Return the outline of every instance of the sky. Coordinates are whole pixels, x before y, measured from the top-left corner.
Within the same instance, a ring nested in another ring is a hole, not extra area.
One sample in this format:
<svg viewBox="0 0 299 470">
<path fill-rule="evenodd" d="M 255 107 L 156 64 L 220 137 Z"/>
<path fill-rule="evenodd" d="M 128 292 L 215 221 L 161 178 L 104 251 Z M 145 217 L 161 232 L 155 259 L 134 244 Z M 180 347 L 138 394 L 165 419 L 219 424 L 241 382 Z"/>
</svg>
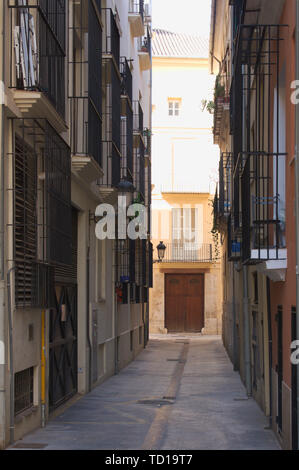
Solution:
<svg viewBox="0 0 299 470">
<path fill-rule="evenodd" d="M 209 38 L 211 11 L 211 0 L 152 0 L 153 16 L 153 28 L 158 28 L 165 29 L 176 32 L 195 34 L 208 38 Z"/>
</svg>

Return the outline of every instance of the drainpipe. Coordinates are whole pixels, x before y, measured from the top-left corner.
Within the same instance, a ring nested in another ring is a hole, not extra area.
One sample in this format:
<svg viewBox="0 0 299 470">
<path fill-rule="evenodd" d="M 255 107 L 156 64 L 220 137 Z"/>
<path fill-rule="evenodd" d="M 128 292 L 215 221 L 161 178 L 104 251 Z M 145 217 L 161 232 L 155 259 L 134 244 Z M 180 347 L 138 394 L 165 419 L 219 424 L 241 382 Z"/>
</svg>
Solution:
<svg viewBox="0 0 299 470">
<path fill-rule="evenodd" d="M 269 427 L 272 428 L 273 421 L 272 412 L 272 328 L 271 307 L 270 286 L 270 280 L 267 276 L 267 295 L 268 323 L 268 332 L 269 354 L 269 392 L 270 410 L 269 423 Z"/>
<path fill-rule="evenodd" d="M 14 442 L 14 427 L 15 429 L 14 419 L 15 415 L 14 410 L 14 397 L 15 393 L 14 386 L 14 367 L 13 344 L 13 325 L 12 312 L 11 289 L 11 273 L 15 270 L 15 266 L 7 272 L 7 296 L 8 310 L 9 332 L 9 347 L 10 381 L 10 444 L 12 445 Z"/>
<path fill-rule="evenodd" d="M 118 357 L 119 353 L 118 342 L 118 304 L 117 297 L 115 291 L 116 282 L 115 267 L 113 266 L 114 262 L 112 265 L 112 274 L 111 278 L 112 282 L 112 313 L 114 320 L 114 330 L 115 352 L 115 370 L 114 372 L 116 376 L 119 372 L 119 366 Z M 111 241 L 112 246 L 112 250 L 115 251 L 114 249 L 114 245 L 115 241 Z M 115 255 L 116 257 L 116 252 L 112 253 L 112 258 L 113 260 Z M 128 308 L 130 308 L 130 305 L 128 305 Z"/>
<path fill-rule="evenodd" d="M 88 387 L 89 393 L 92 389 L 92 347 L 90 335 L 90 247 L 89 245 L 87 249 L 86 272 L 86 328 L 87 340 L 89 353 L 88 370 L 89 368 Z"/>
<path fill-rule="evenodd" d="M 7 339 L 6 330 L 5 307 L 4 262 L 4 164 L 5 142 L 5 102 L 4 98 L 5 66 L 5 50 L 4 46 L 6 29 L 5 18 L 6 8 L 3 8 L 2 27 L 2 77 L 3 81 L 1 85 L 2 89 L 1 117 L 2 121 L 1 137 L 0 176 L 0 282 L 1 286 L 0 291 L 0 426 L 3 430 L 0 436 L 0 447 L 5 445 L 5 411 L 6 381 L 5 377 L 6 373 L 6 354 L 5 352 Z"/>
<path fill-rule="evenodd" d="M 45 316 L 46 318 L 45 310 L 42 311 L 41 340 L 41 423 L 43 428 L 45 427 L 46 423 L 46 415 L 45 411 L 46 403 L 46 367 L 45 334 Z"/>
<path fill-rule="evenodd" d="M 233 262 L 233 297 L 232 301 L 233 317 L 233 361 L 234 371 L 238 371 L 237 360 L 237 337 L 236 316 L 236 302 L 235 281 L 235 265 Z"/>
<path fill-rule="evenodd" d="M 296 195 L 295 199 L 296 203 L 296 313 L 297 316 L 296 321 L 296 336 L 299 341 L 299 102 L 296 106 L 296 115 L 295 138 L 295 171 L 296 191 Z M 296 80 L 299 81 L 299 0 L 296 0 Z M 299 438 L 299 369 L 297 365 L 297 416 L 298 436 L 298 440 Z M 298 448 L 299 446 L 299 441 L 298 442 Z"/>
<path fill-rule="evenodd" d="M 250 333 L 249 310 L 248 285 L 248 266 L 243 266 L 243 313 L 244 325 L 243 323 L 244 331 L 244 354 L 245 376 L 245 380 L 247 393 L 248 397 L 252 396 L 251 371 L 251 364 L 250 337 Z"/>
</svg>

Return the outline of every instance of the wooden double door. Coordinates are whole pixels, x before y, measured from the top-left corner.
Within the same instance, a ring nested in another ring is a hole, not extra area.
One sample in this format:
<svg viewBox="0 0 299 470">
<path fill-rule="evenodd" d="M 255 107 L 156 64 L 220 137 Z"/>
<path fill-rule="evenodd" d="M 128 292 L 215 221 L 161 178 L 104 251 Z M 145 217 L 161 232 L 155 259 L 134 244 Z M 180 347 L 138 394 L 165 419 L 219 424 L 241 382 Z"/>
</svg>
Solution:
<svg viewBox="0 0 299 470">
<path fill-rule="evenodd" d="M 169 332 L 201 332 L 202 328 L 204 328 L 204 274 L 165 274 L 165 326 Z"/>
</svg>

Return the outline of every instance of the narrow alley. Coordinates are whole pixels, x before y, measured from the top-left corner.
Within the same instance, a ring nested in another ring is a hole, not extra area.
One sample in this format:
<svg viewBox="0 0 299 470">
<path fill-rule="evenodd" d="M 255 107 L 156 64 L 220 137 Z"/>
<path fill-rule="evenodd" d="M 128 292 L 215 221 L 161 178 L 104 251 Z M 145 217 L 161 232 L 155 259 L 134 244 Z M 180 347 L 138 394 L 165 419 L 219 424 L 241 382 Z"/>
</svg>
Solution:
<svg viewBox="0 0 299 470">
<path fill-rule="evenodd" d="M 195 450 L 279 450 L 279 446 L 273 433 L 268 427 L 268 421 L 254 400 L 248 399 L 238 373 L 234 372 L 223 347 L 220 337 L 195 335 L 153 335 L 147 348 L 129 366 L 68 408 L 60 415 L 50 421 L 45 429 L 40 429 L 14 444 L 13 449 L 78 450 L 182 450 L 186 449 Z"/>
</svg>

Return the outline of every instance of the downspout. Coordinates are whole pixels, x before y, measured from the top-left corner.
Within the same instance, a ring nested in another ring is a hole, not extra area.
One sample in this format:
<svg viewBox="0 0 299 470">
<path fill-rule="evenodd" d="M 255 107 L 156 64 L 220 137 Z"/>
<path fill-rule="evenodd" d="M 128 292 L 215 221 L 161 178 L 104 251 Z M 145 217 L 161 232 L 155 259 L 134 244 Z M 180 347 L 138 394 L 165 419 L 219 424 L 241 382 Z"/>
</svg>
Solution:
<svg viewBox="0 0 299 470">
<path fill-rule="evenodd" d="M 271 430 L 273 422 L 272 411 L 272 340 L 273 342 L 272 335 L 272 328 L 271 307 L 270 286 L 270 281 L 268 277 L 267 278 L 267 296 L 268 324 L 268 332 L 269 354 L 269 397 L 270 405 L 269 426 Z"/>
<path fill-rule="evenodd" d="M 6 25 L 5 20 L 6 8 L 3 8 L 2 17 L 2 71 L 1 96 L 2 100 L 1 107 L 1 116 L 2 122 L 1 137 L 0 174 L 0 282 L 2 286 L 0 290 L 0 366 L 0 424 L 3 430 L 2 435 L 0 435 L 0 447 L 5 445 L 5 411 L 6 381 L 5 377 L 6 373 L 6 355 L 5 351 L 7 339 L 6 330 L 5 309 L 4 260 L 4 165 L 5 143 L 5 90 L 4 86 L 5 80 L 5 58 L 6 58 L 4 45 L 6 32 Z"/>
<path fill-rule="evenodd" d="M 245 376 L 245 380 L 247 393 L 248 397 L 252 396 L 251 371 L 251 366 L 250 335 L 249 309 L 248 284 L 248 266 L 244 265 L 243 268 L 243 314 L 244 326 L 243 324 L 244 330 L 244 354 Z"/>
<path fill-rule="evenodd" d="M 45 427 L 46 423 L 46 415 L 45 411 L 46 405 L 46 352 L 45 347 L 46 349 L 45 338 L 45 319 L 46 317 L 45 310 L 42 311 L 41 340 L 41 423 L 43 428 Z"/>
<path fill-rule="evenodd" d="M 116 282 L 115 269 L 113 265 L 112 267 L 112 274 L 111 278 L 112 282 L 112 306 L 114 318 L 114 327 L 115 349 L 115 370 L 114 372 L 116 376 L 119 372 L 119 368 L 118 357 L 119 353 L 118 342 L 118 305 L 117 297 L 115 291 Z M 112 256 L 116 256 L 116 250 L 114 250 L 115 246 L 114 245 L 115 241 L 112 241 L 112 249 L 113 253 Z M 130 306 L 127 307 L 130 308 Z M 112 263 L 115 264 L 117 263 Z"/>
<path fill-rule="evenodd" d="M 86 272 L 86 330 L 88 347 L 89 351 L 88 366 L 89 372 L 88 383 L 88 387 L 89 393 L 92 389 L 92 346 L 90 336 L 90 247 L 89 245 L 87 249 Z"/>
<path fill-rule="evenodd" d="M 3 78 L 2 87 L 2 136 L 1 135 L 2 143 L 1 168 L 1 190 L 0 213 L 0 271 L 1 281 L 4 281 L 4 217 L 4 186 L 5 182 L 4 175 L 4 165 L 5 143 L 5 86 L 5 77 L 6 73 L 5 58 L 5 48 L 4 46 L 5 42 L 6 30 L 5 15 L 7 9 L 3 8 L 3 14 L 2 21 L 3 19 L 2 32 L 2 80 Z"/>
<path fill-rule="evenodd" d="M 10 365 L 9 369 L 10 375 L 10 424 L 9 429 L 10 427 L 10 444 L 12 445 L 14 442 L 14 430 L 15 426 L 14 419 L 15 415 L 14 410 L 14 397 L 15 393 L 14 386 L 14 367 L 13 344 L 13 325 L 12 312 L 11 289 L 11 273 L 15 270 L 15 266 L 7 272 L 7 297 L 8 311 L 9 333 L 9 361 Z"/>
<path fill-rule="evenodd" d="M 233 285 L 233 297 L 232 301 L 233 317 L 233 361 L 234 371 L 238 371 L 237 350 L 237 341 L 236 320 L 236 304 L 235 300 L 236 296 L 235 287 L 235 265 L 233 262 L 233 281 L 232 279 Z"/>
<path fill-rule="evenodd" d="M 211 33 L 211 42 L 212 48 L 210 52 L 211 60 L 211 73 L 213 76 L 214 72 L 214 61 L 215 55 L 214 57 L 215 43 L 215 31 L 216 27 L 217 9 L 217 0 L 213 0 L 212 6 L 213 12 L 212 10 L 212 15 L 213 27 Z"/>
<path fill-rule="evenodd" d="M 295 138 L 295 170 L 296 192 L 295 202 L 296 202 L 296 260 L 296 336 L 299 341 L 299 104 L 297 101 L 296 108 L 296 115 Z M 296 80 L 299 81 L 299 0 L 296 0 Z M 299 366 L 297 366 L 297 416 L 298 438 L 299 439 L 299 370 Z M 298 442 L 298 449 L 299 447 L 299 441 Z"/>
</svg>

